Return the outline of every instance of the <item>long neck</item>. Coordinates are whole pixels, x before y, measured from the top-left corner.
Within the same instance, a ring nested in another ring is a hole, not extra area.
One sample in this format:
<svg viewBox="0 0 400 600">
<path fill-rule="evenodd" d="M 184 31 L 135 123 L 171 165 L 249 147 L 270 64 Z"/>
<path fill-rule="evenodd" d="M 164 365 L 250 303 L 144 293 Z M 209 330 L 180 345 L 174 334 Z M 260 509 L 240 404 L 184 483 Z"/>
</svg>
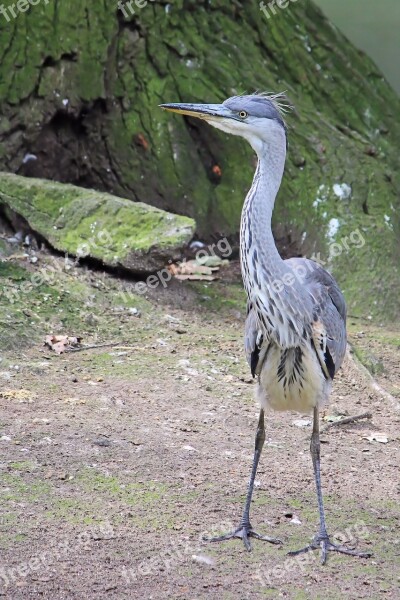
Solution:
<svg viewBox="0 0 400 600">
<path fill-rule="evenodd" d="M 290 266 L 281 258 L 276 247 L 271 228 L 271 219 L 276 196 L 282 180 L 286 154 L 286 141 L 283 128 L 280 135 L 279 129 L 269 142 L 264 142 L 256 145 L 252 144 L 258 155 L 258 163 L 252 186 L 246 198 L 243 208 L 241 226 L 241 261 L 243 280 L 250 304 L 256 315 L 259 326 L 265 333 L 268 339 L 273 339 L 282 347 L 291 347 L 299 345 L 304 329 L 303 313 L 299 311 L 301 304 L 304 313 L 303 299 L 307 303 L 298 281 L 294 277 Z"/>
<path fill-rule="evenodd" d="M 265 141 L 254 147 L 258 156 L 258 163 L 251 188 L 244 203 L 242 214 L 241 235 L 242 265 L 245 271 L 245 262 L 256 262 L 262 265 L 264 272 L 264 279 L 267 284 L 280 277 L 286 269 L 276 247 L 272 232 L 271 221 L 275 201 L 282 179 L 286 156 L 286 138 L 283 129 L 279 128 L 269 142 Z M 245 285 L 247 290 L 246 276 L 244 272 Z M 254 252 L 256 256 L 253 260 Z"/>
</svg>

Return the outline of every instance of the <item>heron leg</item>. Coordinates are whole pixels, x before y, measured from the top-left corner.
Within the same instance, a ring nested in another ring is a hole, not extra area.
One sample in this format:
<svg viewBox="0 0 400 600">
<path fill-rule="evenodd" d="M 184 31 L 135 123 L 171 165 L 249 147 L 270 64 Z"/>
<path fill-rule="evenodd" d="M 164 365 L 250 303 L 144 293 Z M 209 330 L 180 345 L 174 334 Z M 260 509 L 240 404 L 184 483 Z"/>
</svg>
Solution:
<svg viewBox="0 0 400 600">
<path fill-rule="evenodd" d="M 311 544 L 299 550 L 287 553 L 292 556 L 297 555 L 321 548 L 321 564 L 326 564 L 327 552 L 331 551 L 364 558 L 369 558 L 373 554 L 365 552 L 360 552 L 342 545 L 337 545 L 330 541 L 329 536 L 327 532 L 321 485 L 320 464 L 320 448 L 319 425 L 319 414 L 318 407 L 314 407 L 314 411 L 313 428 L 310 445 L 310 449 L 313 465 L 315 479 L 317 492 L 317 496 L 320 522 L 319 532 L 314 538 Z"/>
<path fill-rule="evenodd" d="M 265 441 L 264 411 L 262 408 L 260 412 L 255 441 L 255 448 L 252 468 L 242 518 L 238 528 L 231 532 L 217 537 L 209 538 L 204 539 L 211 542 L 222 541 L 234 538 L 241 538 L 247 550 L 251 552 L 251 546 L 249 538 L 252 537 L 275 544 L 283 543 L 278 539 L 262 535 L 253 530 L 250 521 L 250 508 L 257 469 L 263 446 Z"/>
</svg>

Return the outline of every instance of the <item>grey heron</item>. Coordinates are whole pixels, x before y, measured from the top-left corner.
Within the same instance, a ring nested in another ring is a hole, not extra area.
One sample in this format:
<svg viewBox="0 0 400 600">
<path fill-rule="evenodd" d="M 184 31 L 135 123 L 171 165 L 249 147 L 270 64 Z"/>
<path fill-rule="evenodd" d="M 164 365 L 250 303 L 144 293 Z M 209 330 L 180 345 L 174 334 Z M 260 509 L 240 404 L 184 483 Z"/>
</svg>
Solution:
<svg viewBox="0 0 400 600">
<path fill-rule="evenodd" d="M 257 377 L 257 395 L 261 406 L 256 436 L 253 464 L 242 518 L 239 527 L 231 532 L 211 540 L 218 541 L 241 537 L 247 550 L 251 550 L 251 537 L 277 544 L 282 543 L 278 539 L 256 533 L 250 522 L 250 507 L 256 473 L 265 438 L 264 411 L 269 408 L 279 411 L 313 412 L 313 426 L 310 448 L 316 485 L 319 514 L 319 531 L 308 546 L 288 554 L 294 555 L 321 548 L 321 563 L 325 563 L 329 551 L 367 558 L 372 554 L 332 543 L 327 531 L 321 487 L 320 459 L 319 410 L 326 402 L 330 393 L 332 381 L 344 358 L 346 349 L 346 304 L 342 293 L 332 275 L 315 262 L 305 258 L 282 259 L 275 244 L 271 226 L 271 219 L 276 196 L 280 187 L 285 165 L 287 146 L 287 130 L 280 101 L 281 95 L 253 94 L 228 98 L 221 104 L 192 104 L 176 103 L 160 105 L 163 109 L 204 120 L 211 125 L 227 133 L 243 137 L 250 143 L 258 158 L 254 179 L 243 205 L 240 232 L 240 251 L 242 275 L 247 297 L 247 316 L 245 326 L 245 350 L 253 377 Z"/>
</svg>

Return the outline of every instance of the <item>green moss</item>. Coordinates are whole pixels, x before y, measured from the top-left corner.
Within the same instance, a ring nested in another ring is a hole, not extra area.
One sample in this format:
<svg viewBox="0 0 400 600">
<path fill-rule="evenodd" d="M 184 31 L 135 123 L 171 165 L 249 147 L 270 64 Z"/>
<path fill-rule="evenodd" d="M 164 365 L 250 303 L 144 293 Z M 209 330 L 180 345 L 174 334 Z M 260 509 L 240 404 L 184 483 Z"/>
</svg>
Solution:
<svg viewBox="0 0 400 600">
<path fill-rule="evenodd" d="M 19 266 L 11 262 L 0 262 L 0 276 L 3 280 L 7 278 L 14 282 L 21 282 L 29 278 L 29 274 L 26 270 Z"/>
<path fill-rule="evenodd" d="M 105 341 L 121 340 L 121 318 L 126 321 L 123 338 L 133 343 L 139 342 L 141 327 L 146 328 L 146 320 L 133 317 L 129 314 L 129 307 L 134 307 L 146 314 L 154 313 L 155 309 L 145 298 L 131 291 L 127 294 L 121 295 L 110 277 L 105 285 L 100 278 L 93 287 L 91 276 L 87 277 L 81 269 L 77 274 L 76 269 L 66 268 L 63 259 L 49 258 L 42 254 L 37 265 L 24 269 L 13 261 L 0 262 L 0 279 L 2 284 L 0 294 L 0 339 L 2 350 L 24 347 L 33 343 L 43 342 L 45 335 L 53 333 L 83 336 L 84 343 L 89 343 L 91 338 L 98 336 Z M 103 357 L 98 357 L 99 365 L 109 363 L 111 372 L 112 358 L 105 353 Z M 132 362 L 132 373 L 138 373 L 137 366 Z M 94 364 L 97 354 L 93 353 Z M 142 368 L 147 369 L 145 363 Z"/>
<path fill-rule="evenodd" d="M 8 467 L 11 469 L 19 471 L 25 471 L 29 472 L 37 468 L 35 463 L 31 461 L 21 461 L 19 462 L 15 462 L 9 463 Z"/>
<path fill-rule="evenodd" d="M 60 184 L 44 180 L 35 180 L 10 174 L 0 173 L 0 201 L 27 220 L 31 228 L 48 240 L 53 247 L 74 256 L 89 256 L 97 259 L 108 265 L 121 265 L 136 272 L 157 270 L 164 267 L 168 257 L 172 255 L 189 241 L 193 235 L 195 226 L 193 220 L 187 217 L 177 216 L 139 202 L 136 203 L 109 195 L 68 185 Z M 147 256 L 151 249 L 152 255 Z"/>
<path fill-rule="evenodd" d="M 246 298 L 244 289 L 242 283 L 236 283 L 228 284 L 216 282 L 208 283 L 191 281 L 187 284 L 197 292 L 197 296 L 199 304 L 204 306 L 208 310 L 222 314 L 228 314 L 235 310 L 245 315 L 246 309 Z"/>
<path fill-rule="evenodd" d="M 89 501 L 87 497 L 79 498 L 61 498 L 53 497 L 49 503 L 50 507 L 44 514 L 46 518 L 51 521 L 62 521 L 74 524 L 87 525 L 92 525 L 98 522 L 102 515 L 106 516 L 106 511 L 101 500 L 95 497 Z"/>
<path fill-rule="evenodd" d="M 54 285 L 48 285 L 43 277 L 35 278 L 32 273 L 11 263 L 0 263 L 0 277 L 2 277 L 2 288 L 0 296 L 0 333 L 3 349 L 15 347 L 36 341 L 46 333 L 53 333 L 53 327 L 66 328 L 77 325 L 82 313 L 82 301 L 88 297 L 87 288 L 81 287 L 82 294 L 73 295 L 70 290 L 65 290 L 65 281 L 60 285 L 61 276 L 54 276 Z"/>
<path fill-rule="evenodd" d="M 275 587 L 271 588 L 267 587 L 263 587 L 261 591 L 263 597 L 268 598 L 276 598 L 276 595 L 277 591 Z"/>
<path fill-rule="evenodd" d="M 97 371 L 99 374 L 117 378 L 123 376 L 128 380 L 137 380 L 138 377 L 150 377 L 154 375 L 155 369 L 163 369 L 174 368 L 176 365 L 176 358 L 169 353 L 162 356 L 155 356 L 150 347 L 141 351 L 140 355 L 136 354 L 133 356 L 125 356 L 122 361 L 117 359 L 108 352 L 100 352 L 92 355 L 90 361 L 91 369 Z"/>
<path fill-rule="evenodd" d="M 18 516 L 17 513 L 12 512 L 8 512 L 2 516 L 1 519 L 1 529 L 3 530 L 14 529 L 15 526 L 18 520 Z"/>
<path fill-rule="evenodd" d="M 310 256 L 316 251 L 325 260 L 333 243 L 339 244 L 354 231 L 361 231 L 366 242 L 362 248 L 354 247 L 327 261 L 344 290 L 352 314 L 378 316 L 387 321 L 398 319 L 400 284 L 398 259 L 400 175 L 398 151 L 400 136 L 399 99 L 372 62 L 349 43 L 311 1 L 293 2 L 274 19 L 265 18 L 257 1 L 174 2 L 167 6 L 158 2 L 150 3 L 131 18 L 124 18 L 113 2 L 91 3 L 74 1 L 68 4 L 41 2 L 2 27 L 3 54 L 0 75 L 1 135 L 0 164 L 11 171 L 21 166 L 21 139 L 14 127 L 17 120 L 28 145 L 38 143 L 38 130 L 47 129 L 54 115 L 62 116 L 72 127 L 79 126 L 79 144 L 91 161 L 78 160 L 81 174 L 102 189 L 112 187 L 118 195 L 164 207 L 195 218 L 200 236 L 237 234 L 243 200 L 254 170 L 254 154 L 243 140 L 227 136 L 201 123 L 159 111 L 158 103 L 172 101 L 218 102 L 230 95 L 258 89 L 287 90 L 297 110 L 287 117 L 289 128 L 289 150 L 287 168 L 274 213 L 274 227 L 278 240 L 290 241 L 290 252 Z M 127 226 L 109 254 L 110 259 L 124 255 L 124 241 L 134 242 Z M 82 230 L 69 232 L 69 252 L 78 246 L 78 238 L 87 241 L 90 215 Z M 338 198 L 332 186 L 345 183 L 351 187 L 350 198 Z M 223 175 L 216 179 L 211 169 L 218 164 Z M 112 212 L 102 216 L 108 227 L 112 223 Z M 332 236 L 332 219 L 338 219 L 338 230 Z M 54 231 L 54 245 L 64 232 Z M 70 159 L 75 174 L 77 160 L 75 156 Z M 73 221 L 76 203 L 68 216 Z M 326 193 L 321 197 L 321 185 Z"/>
<path fill-rule="evenodd" d="M 44 498 L 49 494 L 51 487 L 48 482 L 37 479 L 29 483 L 25 483 L 21 476 L 7 473 L 2 476 L 3 484 L 9 489 L 5 491 L 2 497 L 5 502 L 35 502 Z"/>
<path fill-rule="evenodd" d="M 384 371 L 384 366 L 381 360 L 371 352 L 365 349 L 355 346 L 353 348 L 354 353 L 359 361 L 365 366 L 372 375 L 381 375 Z"/>
<path fill-rule="evenodd" d="M 105 476 L 93 469 L 82 470 L 76 481 L 86 489 L 95 492 L 103 493 L 117 497 L 125 503 L 131 506 L 142 503 L 149 504 L 161 501 L 169 489 L 163 484 L 158 482 L 132 483 L 123 484 L 120 479 L 114 476 Z"/>
<path fill-rule="evenodd" d="M 106 476 L 93 469 L 82 469 L 76 480 L 76 484 L 86 492 L 102 496 L 109 499 L 135 509 L 129 521 L 140 529 L 152 528 L 157 529 L 173 528 L 176 524 L 176 512 L 175 508 L 177 501 L 195 505 L 198 500 L 198 492 L 183 493 L 177 486 L 173 486 L 157 481 L 144 481 L 140 483 L 130 481 L 124 482 L 121 478 L 114 476 Z M 162 504 L 162 511 L 157 510 Z"/>
<path fill-rule="evenodd" d="M 309 600 L 308 592 L 304 590 L 298 590 L 294 592 L 293 596 L 293 600 Z"/>
</svg>

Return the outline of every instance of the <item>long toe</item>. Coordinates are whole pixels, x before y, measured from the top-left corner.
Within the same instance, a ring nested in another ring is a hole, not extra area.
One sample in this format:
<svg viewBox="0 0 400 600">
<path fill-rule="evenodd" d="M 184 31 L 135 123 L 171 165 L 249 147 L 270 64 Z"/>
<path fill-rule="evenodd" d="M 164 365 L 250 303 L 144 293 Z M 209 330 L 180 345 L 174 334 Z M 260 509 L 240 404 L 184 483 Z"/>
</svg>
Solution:
<svg viewBox="0 0 400 600">
<path fill-rule="evenodd" d="M 312 543 L 298 550 L 288 552 L 288 555 L 294 556 L 314 550 L 321 549 L 321 562 L 322 566 L 326 563 L 328 552 L 336 552 L 361 558 L 370 558 L 373 554 L 369 552 L 360 552 L 354 549 L 332 543 L 328 536 L 317 535 L 312 542 Z"/>
<path fill-rule="evenodd" d="M 334 551 L 340 553 L 346 554 L 351 556 L 355 556 L 361 558 L 369 558 L 373 556 L 373 552 L 360 552 L 354 549 L 348 548 L 345 546 L 336 545 L 332 543 L 330 543 L 329 542 L 328 551 Z"/>
<path fill-rule="evenodd" d="M 244 545 L 247 551 L 251 552 L 251 546 L 250 539 L 251 537 L 274 544 L 282 544 L 281 540 L 260 534 L 253 530 L 251 526 L 244 525 L 240 525 L 237 529 L 229 533 L 223 534 L 223 535 L 211 538 L 202 538 L 206 541 L 211 542 L 215 542 L 224 541 L 229 539 L 238 538 L 242 539 Z"/>
<path fill-rule="evenodd" d="M 273 544 L 283 544 L 283 543 L 280 539 L 276 538 L 273 538 L 268 536 L 262 535 L 258 533 L 253 530 L 251 530 L 251 536 L 257 539 L 264 541 L 266 541 Z"/>
</svg>

